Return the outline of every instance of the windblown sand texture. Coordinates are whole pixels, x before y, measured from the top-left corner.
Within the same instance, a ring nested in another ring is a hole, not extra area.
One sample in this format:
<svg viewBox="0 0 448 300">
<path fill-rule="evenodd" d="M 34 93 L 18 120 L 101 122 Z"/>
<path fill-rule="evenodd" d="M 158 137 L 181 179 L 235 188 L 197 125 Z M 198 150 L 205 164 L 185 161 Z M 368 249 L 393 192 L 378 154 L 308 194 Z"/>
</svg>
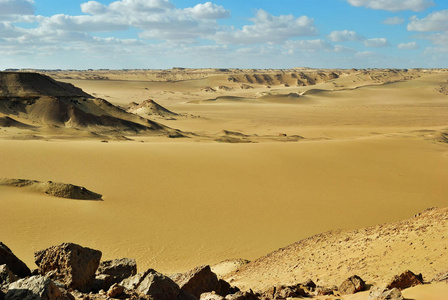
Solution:
<svg viewBox="0 0 448 300">
<path fill-rule="evenodd" d="M 328 233 L 327 241 L 339 239 L 340 229 L 362 228 L 410 218 L 427 207 L 448 207 L 448 98 L 445 92 L 448 75 L 447 70 L 214 70 L 153 70 L 44 72 L 54 79 L 73 84 L 89 95 L 76 96 L 82 105 L 70 101 L 75 95 L 32 95 L 34 103 L 18 102 L 20 109 L 8 108 L 12 102 L 7 93 L 1 98 L 0 162 L 2 177 L 62 182 L 83 186 L 103 195 L 103 201 L 68 201 L 0 186 L 1 219 L 0 236 L 29 266 L 33 266 L 32 252 L 68 241 L 102 250 L 104 259 L 135 257 L 140 271 L 150 267 L 164 273 L 182 272 L 202 264 L 215 264 L 227 259 L 256 259 L 280 248 L 319 233 L 335 230 L 335 235 Z M 373 281 L 379 281 L 402 268 L 412 268 L 416 272 L 432 274 L 437 270 L 434 262 L 442 248 L 424 248 L 433 237 L 422 235 L 410 250 L 415 260 L 396 259 L 400 249 L 406 249 L 406 239 L 423 231 L 405 235 L 405 231 L 392 236 L 402 239 L 391 249 L 380 249 L 365 260 L 364 272 Z M 315 276 L 323 280 L 333 274 L 346 275 L 357 256 L 349 256 L 347 262 L 322 257 L 316 269 L 294 273 L 284 280 L 301 280 L 300 276 Z M 144 109 L 148 99 L 175 114 L 169 116 L 151 115 L 145 108 L 139 116 L 124 110 L 131 101 Z M 431 223 L 435 241 L 437 232 L 446 230 L 446 223 Z M 353 244 L 358 254 L 371 249 L 359 241 Z M 56 106 L 73 113 L 61 119 Z M 372 233 L 368 238 L 375 242 L 377 236 Z M 348 253 L 342 241 L 340 248 Z M 290 264 L 286 259 L 278 265 Z"/>
</svg>

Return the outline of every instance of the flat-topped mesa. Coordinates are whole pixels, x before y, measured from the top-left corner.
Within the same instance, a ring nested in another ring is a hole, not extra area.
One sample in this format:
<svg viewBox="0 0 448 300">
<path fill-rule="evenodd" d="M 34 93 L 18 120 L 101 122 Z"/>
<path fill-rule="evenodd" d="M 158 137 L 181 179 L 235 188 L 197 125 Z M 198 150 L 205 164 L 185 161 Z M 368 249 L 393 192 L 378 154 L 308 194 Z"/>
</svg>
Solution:
<svg viewBox="0 0 448 300">
<path fill-rule="evenodd" d="M 18 97 L 16 98 L 45 96 L 60 97 L 84 97 L 93 98 L 92 96 L 71 84 L 56 81 L 48 76 L 36 73 L 16 72 L 0 72 L 0 97 Z"/>
</svg>

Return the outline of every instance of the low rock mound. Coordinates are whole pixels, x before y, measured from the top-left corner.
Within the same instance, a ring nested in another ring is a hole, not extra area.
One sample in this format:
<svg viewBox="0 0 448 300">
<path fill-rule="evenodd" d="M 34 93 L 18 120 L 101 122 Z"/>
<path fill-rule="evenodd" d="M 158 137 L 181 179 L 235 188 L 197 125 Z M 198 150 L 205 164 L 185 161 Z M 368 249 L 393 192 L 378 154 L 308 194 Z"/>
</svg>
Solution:
<svg viewBox="0 0 448 300">
<path fill-rule="evenodd" d="M 134 102 L 129 104 L 127 110 L 127 112 L 135 114 L 145 118 L 148 117 L 154 116 L 169 117 L 174 117 L 179 115 L 169 110 L 155 102 L 154 100 L 149 99 L 139 104 L 138 104 Z"/>
<path fill-rule="evenodd" d="M 53 196 L 63 198 L 73 199 L 80 200 L 102 200 L 102 195 L 93 192 L 89 190 L 84 187 L 78 186 L 71 184 L 61 183 L 51 182 L 53 181 L 42 182 L 34 180 L 1 178 L 0 181 L 0 185 L 14 187 L 27 188 L 33 191 L 44 193 Z"/>
</svg>

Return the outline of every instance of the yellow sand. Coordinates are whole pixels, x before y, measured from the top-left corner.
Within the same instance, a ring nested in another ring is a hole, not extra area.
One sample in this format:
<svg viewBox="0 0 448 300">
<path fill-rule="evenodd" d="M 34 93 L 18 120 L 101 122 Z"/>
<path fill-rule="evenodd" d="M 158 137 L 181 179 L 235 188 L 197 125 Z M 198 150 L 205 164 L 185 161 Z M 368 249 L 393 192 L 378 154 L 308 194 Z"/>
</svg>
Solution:
<svg viewBox="0 0 448 300">
<path fill-rule="evenodd" d="M 190 101 L 216 98 L 200 89 L 206 84 L 215 87 L 219 82 L 146 83 L 81 80 L 67 80 L 91 93 L 98 88 L 98 94 L 118 105 L 152 98 L 175 112 L 195 115 L 203 118 L 182 117 L 177 120 L 156 120 L 172 127 L 216 136 L 224 129 L 252 134 L 277 136 L 281 133 L 302 135 L 307 139 L 296 143 L 265 142 L 253 144 L 228 144 L 196 139 L 170 140 L 162 138 L 138 138 L 133 142 L 108 142 L 80 140 L 15 140 L 21 136 L 15 129 L 1 129 L 4 139 L 0 141 L 0 168 L 2 177 L 49 180 L 80 185 L 103 195 L 104 202 L 75 201 L 25 193 L 11 188 L 0 188 L 0 205 L 2 213 L 0 224 L 0 239 L 32 268 L 33 252 L 63 242 L 74 242 L 103 251 L 103 258 L 135 257 L 140 271 L 152 267 L 161 272 L 178 272 L 203 264 L 214 264 L 229 258 L 252 259 L 311 235 L 332 229 L 362 227 L 407 218 L 431 206 L 448 207 L 448 144 L 434 142 L 448 126 L 448 97 L 436 91 L 436 87 L 448 79 L 447 73 L 424 76 L 414 81 L 328 93 L 318 93 L 301 98 L 298 103 L 278 103 L 274 101 L 225 101 L 186 103 Z M 249 97 L 268 89 L 263 86 L 252 90 L 232 91 L 233 96 Z M 275 87 L 278 93 L 303 92 L 304 88 Z"/>
</svg>

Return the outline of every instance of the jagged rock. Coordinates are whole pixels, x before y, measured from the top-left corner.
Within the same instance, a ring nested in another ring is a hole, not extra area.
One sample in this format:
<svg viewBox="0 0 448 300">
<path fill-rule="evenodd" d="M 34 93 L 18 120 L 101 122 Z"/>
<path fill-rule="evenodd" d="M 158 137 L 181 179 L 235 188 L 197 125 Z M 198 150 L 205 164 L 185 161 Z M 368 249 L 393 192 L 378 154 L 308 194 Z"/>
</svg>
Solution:
<svg viewBox="0 0 448 300">
<path fill-rule="evenodd" d="M 303 285 L 310 290 L 312 290 L 316 289 L 317 285 L 316 287 L 316 284 L 310 279 L 303 284 Z"/>
<path fill-rule="evenodd" d="M 230 284 L 224 280 L 223 279 L 219 279 L 218 282 L 218 287 L 216 291 L 215 290 L 216 294 L 223 296 L 223 297 L 229 294 L 231 290 L 232 289 Z"/>
<path fill-rule="evenodd" d="M 7 293 L 5 296 L 5 300 L 68 300 L 69 298 L 63 295 L 63 294 L 59 289 L 48 277 L 41 276 L 37 275 L 39 276 L 34 276 L 24 279 L 19 280 L 11 284 Z"/>
<path fill-rule="evenodd" d="M 368 300 L 402 300 L 404 299 L 400 291 L 396 288 L 391 289 L 383 288 L 377 286 L 373 286 L 370 290 Z"/>
<path fill-rule="evenodd" d="M 443 272 L 438 274 L 430 281 L 433 282 L 447 282 L 448 284 L 448 272 Z"/>
<path fill-rule="evenodd" d="M 104 289 L 108 289 L 112 284 L 118 283 L 127 278 L 133 276 L 137 274 L 137 265 L 135 259 L 125 258 L 121 258 L 123 259 L 119 259 L 104 261 L 100 262 L 100 264 L 96 273 L 98 275 L 108 275 L 108 277 L 104 277 Z"/>
<path fill-rule="evenodd" d="M 397 288 L 401 290 L 404 289 L 418 285 L 423 284 L 423 279 L 422 274 L 416 275 L 412 272 L 410 270 L 406 270 L 406 271 L 398 276 L 395 276 L 392 280 L 387 286 L 387 289 L 390 289 Z"/>
<path fill-rule="evenodd" d="M 95 276 L 95 278 L 92 284 L 91 289 L 93 292 L 97 292 L 101 290 L 108 290 L 111 285 L 113 285 L 109 282 L 111 282 L 110 275 L 102 274 Z"/>
<path fill-rule="evenodd" d="M 19 277 L 24 278 L 31 275 L 31 272 L 29 268 L 20 259 L 16 257 L 13 253 L 6 245 L 1 242 L 0 243 L 0 265 L 6 264 L 11 271 L 11 272 Z"/>
<path fill-rule="evenodd" d="M 7 286 L 12 283 L 18 280 L 18 279 L 11 271 L 6 264 L 0 266 L 0 287 L 5 286 Z"/>
<path fill-rule="evenodd" d="M 79 245 L 71 243 L 64 243 L 60 245 L 51 247 L 41 251 L 35 252 L 35 261 L 41 275 L 48 275 L 51 279 L 56 280 L 66 285 L 68 288 L 77 289 L 81 291 L 88 291 L 90 290 L 95 278 L 95 273 L 98 267 L 102 255 L 101 251 L 83 247 Z"/>
<path fill-rule="evenodd" d="M 115 298 L 123 294 L 124 292 L 124 287 L 117 284 L 113 284 L 109 289 L 107 293 L 107 296 L 111 298 Z"/>
<path fill-rule="evenodd" d="M 224 298 L 227 300 L 260 300 L 259 295 L 254 294 L 252 291 L 244 292 L 239 291 L 238 293 L 228 295 Z"/>
<path fill-rule="evenodd" d="M 220 285 L 216 274 L 212 272 L 210 266 L 206 265 L 207 266 L 201 266 L 194 269 L 185 273 L 175 274 L 170 277 L 179 285 L 180 289 L 187 291 L 197 298 L 199 299 L 201 294 L 214 291 L 218 291 L 220 289 Z"/>
<path fill-rule="evenodd" d="M 224 297 L 223 297 L 219 295 L 214 292 L 207 292 L 209 293 L 205 293 L 201 294 L 200 299 L 198 300 L 224 300 Z"/>
<path fill-rule="evenodd" d="M 148 295 L 158 300 L 172 300 L 177 298 L 179 294 L 180 290 L 178 285 L 171 279 L 163 275 L 152 269 L 148 270 L 123 280 L 120 284 L 129 290 L 135 290 L 143 294 Z"/>
<path fill-rule="evenodd" d="M 334 294 L 334 290 L 333 288 L 317 286 L 314 291 L 314 295 L 317 296 L 333 295 Z"/>
<path fill-rule="evenodd" d="M 363 281 L 359 276 L 355 275 L 345 280 L 339 287 L 339 292 L 344 295 L 357 293 L 358 292 L 365 290 L 366 286 L 364 281 Z"/>
<path fill-rule="evenodd" d="M 263 299 L 267 299 L 271 300 L 278 299 L 295 298 L 302 297 L 307 297 L 310 295 L 299 285 L 295 285 L 297 286 L 280 286 L 272 287 L 267 290 L 262 294 L 261 298 Z"/>
</svg>

